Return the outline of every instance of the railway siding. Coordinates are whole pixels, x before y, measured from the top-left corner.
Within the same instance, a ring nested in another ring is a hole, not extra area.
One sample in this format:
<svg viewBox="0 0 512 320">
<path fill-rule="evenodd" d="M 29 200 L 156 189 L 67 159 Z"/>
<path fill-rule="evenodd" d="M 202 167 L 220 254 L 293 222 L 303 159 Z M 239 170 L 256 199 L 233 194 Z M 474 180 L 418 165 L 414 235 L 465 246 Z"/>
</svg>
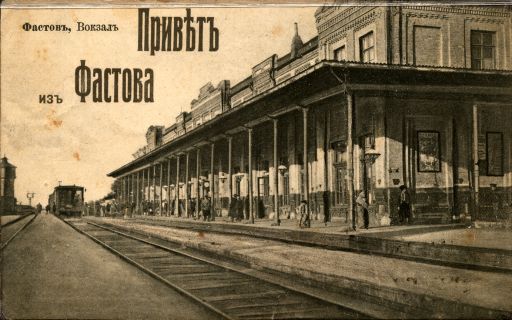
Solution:
<svg viewBox="0 0 512 320">
<path fill-rule="evenodd" d="M 0 235 L 0 251 L 2 251 L 22 232 L 34 221 L 37 216 L 34 212 L 29 214 L 25 214 L 15 219 L 9 221 L 2 225 L 0 229 L 1 230 Z"/>
<path fill-rule="evenodd" d="M 467 270 L 357 253 L 336 251 L 286 244 L 281 242 L 234 235 L 226 235 L 147 225 L 115 219 L 93 219 L 97 221 L 102 221 L 134 231 L 176 242 L 183 246 L 200 250 L 212 256 L 233 261 L 267 272 L 288 277 L 325 290 L 343 294 L 358 300 L 383 304 L 394 310 L 401 310 L 425 317 L 468 317 L 493 318 L 510 314 L 511 293 L 505 289 L 512 286 L 512 280 L 509 274 Z M 490 294 L 494 299 L 488 299 Z"/>
<path fill-rule="evenodd" d="M 97 225 L 83 223 L 75 220 L 71 223 L 73 227 L 97 241 L 121 257 L 190 298 L 222 316 L 228 319 L 256 319 L 317 318 L 328 319 L 369 317 L 369 315 L 354 311 L 331 302 L 326 301 L 310 294 L 305 294 L 280 285 L 275 284 L 222 265 L 167 247 L 149 242 L 145 239 Z"/>
<path fill-rule="evenodd" d="M 2 313 L 9 319 L 181 319 L 221 319 L 213 313 L 190 301 L 134 267 L 123 262 L 83 235 L 79 234 L 53 215 L 41 214 L 2 251 Z"/>
</svg>

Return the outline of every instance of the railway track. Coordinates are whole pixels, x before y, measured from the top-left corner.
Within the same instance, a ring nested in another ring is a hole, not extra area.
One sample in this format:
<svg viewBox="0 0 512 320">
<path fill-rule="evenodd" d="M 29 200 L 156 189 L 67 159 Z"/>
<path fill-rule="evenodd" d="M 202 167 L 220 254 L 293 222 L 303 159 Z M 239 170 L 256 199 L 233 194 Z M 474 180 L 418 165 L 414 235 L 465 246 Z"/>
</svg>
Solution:
<svg viewBox="0 0 512 320">
<path fill-rule="evenodd" d="M 18 235 L 27 227 L 32 223 L 37 216 L 38 215 L 34 213 L 30 213 L 21 216 L 2 225 L 0 229 L 0 251 L 3 251 L 12 240 Z"/>
<path fill-rule="evenodd" d="M 170 243 L 163 245 L 155 242 L 149 237 L 143 235 L 130 233 L 94 223 L 78 219 L 70 219 L 65 222 L 125 260 L 138 267 L 155 278 L 212 311 L 227 319 L 328 319 L 367 318 L 369 316 L 334 303 L 326 301 L 309 293 L 301 292 L 276 283 L 269 282 L 230 267 L 223 266 L 179 250 L 181 246 Z"/>
</svg>

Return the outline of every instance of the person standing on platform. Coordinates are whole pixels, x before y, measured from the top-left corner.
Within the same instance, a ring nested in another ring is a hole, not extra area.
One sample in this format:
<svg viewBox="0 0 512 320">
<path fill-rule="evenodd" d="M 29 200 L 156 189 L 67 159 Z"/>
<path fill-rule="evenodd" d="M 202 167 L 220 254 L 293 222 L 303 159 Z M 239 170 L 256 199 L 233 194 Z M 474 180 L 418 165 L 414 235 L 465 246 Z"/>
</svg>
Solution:
<svg viewBox="0 0 512 320">
<path fill-rule="evenodd" d="M 260 197 L 257 198 L 255 202 L 256 202 L 257 206 L 258 217 L 259 219 L 263 219 L 265 216 L 265 207 L 263 199 Z"/>
<path fill-rule="evenodd" d="M 210 221 L 211 215 L 211 200 L 209 196 L 207 195 L 205 195 L 201 202 L 201 208 L 203 215 L 203 221 Z"/>
<path fill-rule="evenodd" d="M 171 203 L 170 204 L 170 215 L 174 215 L 175 209 L 175 199 L 172 199 Z"/>
<path fill-rule="evenodd" d="M 230 203 L 228 215 L 230 218 L 231 222 L 234 222 L 236 218 L 237 219 L 238 219 L 237 208 L 238 204 L 236 203 L 238 202 L 236 193 L 234 194 L 231 199 L 231 203 Z"/>
<path fill-rule="evenodd" d="M 244 207 L 245 219 L 248 220 L 250 219 L 250 207 L 249 198 L 247 195 L 244 200 Z"/>
<path fill-rule="evenodd" d="M 299 204 L 298 212 L 300 216 L 299 225 L 299 227 L 304 228 L 308 228 L 311 226 L 309 212 L 308 204 L 306 200 L 302 200 L 300 206 Z"/>
<path fill-rule="evenodd" d="M 163 207 L 162 215 L 163 215 L 167 216 L 168 214 L 167 215 L 168 211 L 168 205 L 167 200 L 164 200 L 162 205 Z"/>
<path fill-rule="evenodd" d="M 358 217 L 362 216 L 364 223 L 364 225 L 363 225 L 365 229 L 368 229 L 369 225 L 369 219 L 368 204 L 366 200 L 365 193 L 364 191 L 361 191 L 358 196 L 356 200 L 356 202 L 358 210 Z"/>
<path fill-rule="evenodd" d="M 178 204 L 179 208 L 178 209 L 179 215 L 177 216 L 182 217 L 187 217 L 187 213 L 185 212 L 184 199 L 179 199 Z"/>
<path fill-rule="evenodd" d="M 36 206 L 36 213 L 39 214 L 42 212 L 42 206 L 39 202 Z"/>
<path fill-rule="evenodd" d="M 154 206 L 153 202 L 149 202 L 149 207 L 148 214 L 149 216 L 153 216 L 154 215 L 153 206 Z"/>
<path fill-rule="evenodd" d="M 400 188 L 400 192 L 399 205 L 398 209 L 399 211 L 399 223 L 401 224 L 410 223 L 410 196 L 408 190 L 408 188 L 404 185 L 402 185 L 398 188 Z"/>
<path fill-rule="evenodd" d="M 189 207 L 189 209 L 191 213 L 191 215 L 194 220 L 196 219 L 196 203 L 195 199 L 190 198 Z"/>
<path fill-rule="evenodd" d="M 331 221 L 330 212 L 329 193 L 328 191 L 324 191 L 323 194 L 323 199 L 324 217 L 324 221 L 326 227 L 327 225 L 327 223 Z"/>
<path fill-rule="evenodd" d="M 244 219 L 244 204 L 239 195 L 237 193 L 236 198 L 236 221 L 240 221 Z"/>
</svg>

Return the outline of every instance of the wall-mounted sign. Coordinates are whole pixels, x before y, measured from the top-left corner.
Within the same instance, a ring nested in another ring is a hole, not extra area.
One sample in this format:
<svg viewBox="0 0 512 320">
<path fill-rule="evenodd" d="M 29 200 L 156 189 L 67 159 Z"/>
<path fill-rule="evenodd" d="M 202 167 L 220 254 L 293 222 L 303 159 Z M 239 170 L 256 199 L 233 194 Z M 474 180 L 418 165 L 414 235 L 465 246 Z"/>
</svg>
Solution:
<svg viewBox="0 0 512 320">
<path fill-rule="evenodd" d="M 440 133 L 435 131 L 417 131 L 417 140 L 418 144 L 417 148 L 418 156 L 417 155 L 418 163 L 418 172 L 441 172 L 441 164 L 440 137 Z"/>
</svg>

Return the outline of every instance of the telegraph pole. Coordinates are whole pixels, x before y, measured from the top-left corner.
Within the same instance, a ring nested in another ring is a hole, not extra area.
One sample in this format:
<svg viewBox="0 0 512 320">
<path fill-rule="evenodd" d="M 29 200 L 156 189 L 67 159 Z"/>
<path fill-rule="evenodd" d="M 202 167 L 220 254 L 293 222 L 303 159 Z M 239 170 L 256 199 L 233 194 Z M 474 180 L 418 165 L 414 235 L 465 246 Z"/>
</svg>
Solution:
<svg viewBox="0 0 512 320">
<path fill-rule="evenodd" d="M 33 197 L 34 199 L 35 193 L 33 192 L 27 192 L 27 194 L 26 195 L 29 201 L 29 206 L 31 206 L 31 201 Z"/>
</svg>

